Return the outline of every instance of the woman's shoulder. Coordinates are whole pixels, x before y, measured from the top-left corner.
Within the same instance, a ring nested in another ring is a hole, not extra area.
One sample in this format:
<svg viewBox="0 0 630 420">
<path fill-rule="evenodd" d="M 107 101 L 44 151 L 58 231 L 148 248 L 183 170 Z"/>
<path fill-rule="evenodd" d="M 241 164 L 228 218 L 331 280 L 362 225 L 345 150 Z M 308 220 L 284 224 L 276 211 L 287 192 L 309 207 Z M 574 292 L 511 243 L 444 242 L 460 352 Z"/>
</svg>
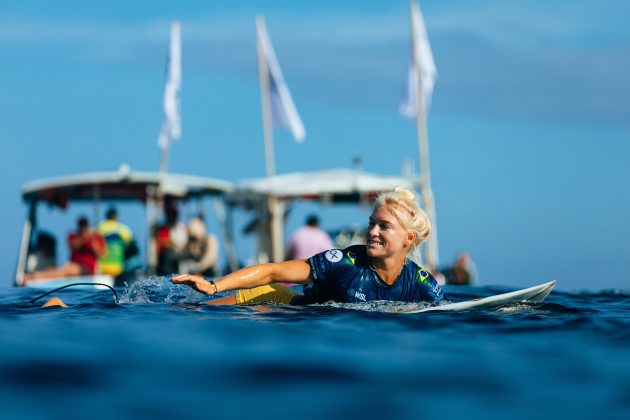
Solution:
<svg viewBox="0 0 630 420">
<path fill-rule="evenodd" d="M 328 265 L 335 266 L 344 266 L 355 265 L 362 266 L 367 259 L 366 245 L 353 245 L 342 249 L 340 248 L 334 248 L 317 254 L 310 258 L 311 261 L 316 262 L 321 262 Z M 350 264 L 336 264 L 340 262 L 352 263 Z"/>
<path fill-rule="evenodd" d="M 406 265 L 407 276 L 405 276 L 405 281 L 412 285 L 413 288 L 420 296 L 419 300 L 437 302 L 438 302 L 445 298 L 441 287 L 433 275 L 427 269 L 413 261 L 408 261 Z M 418 300 L 418 295 L 413 298 Z"/>
<path fill-rule="evenodd" d="M 414 275 L 419 281 L 423 282 L 433 278 L 433 276 L 428 269 L 425 268 L 412 260 L 408 259 L 406 263 L 406 269 Z"/>
<path fill-rule="evenodd" d="M 367 246 L 359 244 L 350 246 L 342 250 L 344 258 L 347 262 L 346 266 L 350 269 L 350 268 L 354 269 L 358 268 L 363 269 L 369 267 L 369 258 L 367 252 Z"/>
<path fill-rule="evenodd" d="M 342 250 L 344 256 L 352 261 L 355 266 L 357 262 L 359 263 L 367 261 L 367 250 L 366 245 L 359 244 L 357 245 L 352 245 Z"/>
</svg>

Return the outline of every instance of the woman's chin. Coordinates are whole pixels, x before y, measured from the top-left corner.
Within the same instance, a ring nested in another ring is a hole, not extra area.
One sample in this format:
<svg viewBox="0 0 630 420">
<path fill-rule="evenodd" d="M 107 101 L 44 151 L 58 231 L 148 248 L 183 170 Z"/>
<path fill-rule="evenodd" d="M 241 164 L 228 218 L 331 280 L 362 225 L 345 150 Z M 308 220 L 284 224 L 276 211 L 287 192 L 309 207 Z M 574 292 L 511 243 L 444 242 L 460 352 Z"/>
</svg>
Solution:
<svg viewBox="0 0 630 420">
<path fill-rule="evenodd" d="M 366 252 L 368 256 L 373 257 L 377 257 L 382 253 L 382 249 L 381 249 L 377 247 L 368 246 Z"/>
</svg>

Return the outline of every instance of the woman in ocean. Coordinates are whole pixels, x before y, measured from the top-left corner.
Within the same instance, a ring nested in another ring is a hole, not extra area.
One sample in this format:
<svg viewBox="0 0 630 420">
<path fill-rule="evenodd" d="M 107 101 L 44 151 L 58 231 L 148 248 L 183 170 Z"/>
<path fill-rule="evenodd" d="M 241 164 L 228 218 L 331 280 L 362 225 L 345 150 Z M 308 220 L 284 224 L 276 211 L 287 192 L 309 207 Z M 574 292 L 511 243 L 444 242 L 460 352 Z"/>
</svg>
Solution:
<svg viewBox="0 0 630 420">
<path fill-rule="evenodd" d="M 206 302 L 210 304 L 242 304 L 272 302 L 296 305 L 333 301 L 347 303 L 381 300 L 407 302 L 440 302 L 444 297 L 441 287 L 429 272 L 412 261 L 407 257 L 425 241 L 431 232 L 431 224 L 426 214 L 416 205 L 413 193 L 398 187 L 393 192 L 383 193 L 378 196 L 369 220 L 366 245 L 351 246 L 343 250 L 333 249 L 315 255 L 307 259 L 257 265 L 239 270 L 214 281 L 193 274 L 182 274 L 170 279 L 173 284 L 183 284 L 209 296 L 236 289 L 236 293 Z M 304 284 L 304 294 L 278 284 L 287 282 Z"/>
</svg>

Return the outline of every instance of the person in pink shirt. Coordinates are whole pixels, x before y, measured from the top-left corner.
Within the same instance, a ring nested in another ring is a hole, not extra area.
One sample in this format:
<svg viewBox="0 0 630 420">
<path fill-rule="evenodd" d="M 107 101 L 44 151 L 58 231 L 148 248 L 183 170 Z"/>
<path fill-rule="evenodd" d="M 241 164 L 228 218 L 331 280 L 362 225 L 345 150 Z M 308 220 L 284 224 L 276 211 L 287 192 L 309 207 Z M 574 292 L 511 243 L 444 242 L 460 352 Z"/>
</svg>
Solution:
<svg viewBox="0 0 630 420">
<path fill-rule="evenodd" d="M 318 217 L 314 215 L 310 215 L 306 221 L 306 225 L 297 230 L 293 235 L 290 243 L 288 255 L 289 259 L 296 260 L 304 260 L 311 257 L 316 254 L 333 248 L 334 246 L 329 236 L 326 232 L 319 228 L 319 221 Z"/>
</svg>

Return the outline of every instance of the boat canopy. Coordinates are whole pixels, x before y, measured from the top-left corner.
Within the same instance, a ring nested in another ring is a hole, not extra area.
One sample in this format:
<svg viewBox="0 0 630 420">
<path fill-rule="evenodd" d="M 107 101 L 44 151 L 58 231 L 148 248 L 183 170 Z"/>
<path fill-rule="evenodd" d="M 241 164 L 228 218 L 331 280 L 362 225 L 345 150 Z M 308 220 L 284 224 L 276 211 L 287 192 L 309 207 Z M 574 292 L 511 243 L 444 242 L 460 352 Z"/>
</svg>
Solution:
<svg viewBox="0 0 630 420">
<path fill-rule="evenodd" d="M 146 202 L 148 197 L 155 194 L 158 187 L 163 196 L 185 200 L 194 197 L 225 194 L 233 192 L 234 188 L 233 184 L 224 180 L 196 176 L 154 172 L 142 172 L 132 171 L 127 167 L 123 166 L 117 171 L 88 173 L 44 179 L 29 182 L 23 185 L 22 192 L 22 197 L 25 202 L 45 201 L 50 204 L 65 208 L 69 201 L 91 201 L 97 198 L 101 200 L 134 200 Z"/>
<path fill-rule="evenodd" d="M 351 169 L 342 168 L 308 172 L 299 172 L 277 175 L 270 178 L 260 178 L 243 180 L 237 183 L 236 190 L 227 200 L 232 204 L 239 204 L 246 205 L 263 197 L 270 195 L 282 200 L 310 200 L 334 203 L 340 203 L 344 202 L 357 203 L 375 198 L 378 193 L 393 190 L 396 185 L 414 191 L 414 184 L 410 179 L 401 177 L 385 176 Z"/>
</svg>

